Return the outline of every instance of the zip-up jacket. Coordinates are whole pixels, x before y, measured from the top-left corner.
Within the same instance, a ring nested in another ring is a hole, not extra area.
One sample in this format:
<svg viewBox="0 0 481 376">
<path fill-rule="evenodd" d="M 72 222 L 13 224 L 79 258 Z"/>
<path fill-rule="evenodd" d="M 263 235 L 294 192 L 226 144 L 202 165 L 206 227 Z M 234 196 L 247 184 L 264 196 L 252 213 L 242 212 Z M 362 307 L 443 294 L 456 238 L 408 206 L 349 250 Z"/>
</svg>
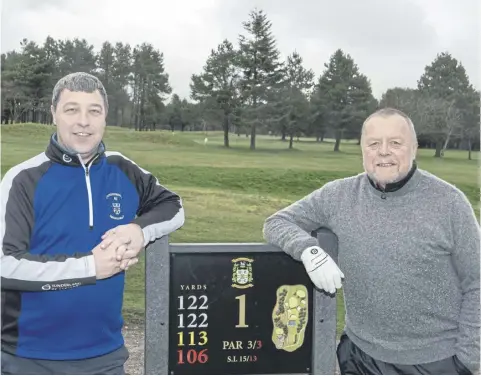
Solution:
<svg viewBox="0 0 481 376">
<path fill-rule="evenodd" d="M 101 236 L 108 230 L 122 224 L 137 223 L 142 229 L 146 245 L 180 228 L 184 222 L 184 211 L 180 197 L 162 186 L 155 177 L 118 152 L 107 152 L 102 142 L 97 153 L 87 164 L 60 146 L 53 134 L 46 151 L 14 167 L 7 172 L 1 182 L 1 279 L 2 351 L 28 358 L 59 360 L 83 359 L 103 355 L 121 347 L 124 342 L 121 331 L 123 326 L 122 311 L 125 272 L 121 272 L 107 279 L 97 280 L 92 250 L 102 241 Z"/>
</svg>

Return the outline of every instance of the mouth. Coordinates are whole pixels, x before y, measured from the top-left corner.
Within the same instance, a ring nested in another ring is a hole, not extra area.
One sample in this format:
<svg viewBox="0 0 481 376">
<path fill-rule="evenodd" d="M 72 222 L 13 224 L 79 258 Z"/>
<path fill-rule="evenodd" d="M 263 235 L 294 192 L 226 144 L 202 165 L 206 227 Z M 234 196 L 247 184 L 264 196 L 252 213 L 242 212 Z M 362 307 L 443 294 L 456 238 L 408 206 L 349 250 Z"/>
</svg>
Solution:
<svg viewBox="0 0 481 376">
<path fill-rule="evenodd" d="M 379 163 L 375 165 L 378 167 L 383 167 L 383 168 L 395 166 L 397 164 L 393 163 Z"/>
<path fill-rule="evenodd" d="M 87 137 L 91 135 L 90 133 L 82 132 L 76 132 L 78 133 L 73 133 L 77 136 L 83 137 Z"/>
</svg>

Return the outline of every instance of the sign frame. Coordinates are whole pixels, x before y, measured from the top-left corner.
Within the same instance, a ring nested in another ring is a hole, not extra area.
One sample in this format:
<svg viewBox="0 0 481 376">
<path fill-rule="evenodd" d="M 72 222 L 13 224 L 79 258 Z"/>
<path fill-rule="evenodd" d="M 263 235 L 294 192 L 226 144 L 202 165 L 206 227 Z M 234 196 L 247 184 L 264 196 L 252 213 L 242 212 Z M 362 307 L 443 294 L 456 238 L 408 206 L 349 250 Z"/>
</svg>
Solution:
<svg viewBox="0 0 481 376">
<path fill-rule="evenodd" d="M 172 253 L 206 253 L 210 254 L 219 252 L 224 253 L 249 253 L 284 252 L 279 248 L 263 243 L 169 243 L 169 237 L 165 236 L 148 246 L 146 250 L 145 273 L 146 307 L 145 328 L 144 369 L 146 375 L 168 374 L 169 366 L 169 324 L 170 258 Z M 336 295 L 331 295 L 314 288 L 313 294 L 312 343 L 311 374 L 334 374 L 336 367 L 336 343 L 337 305 Z M 330 230 L 321 229 L 311 234 L 318 239 L 320 246 L 337 262 L 337 237 Z"/>
</svg>

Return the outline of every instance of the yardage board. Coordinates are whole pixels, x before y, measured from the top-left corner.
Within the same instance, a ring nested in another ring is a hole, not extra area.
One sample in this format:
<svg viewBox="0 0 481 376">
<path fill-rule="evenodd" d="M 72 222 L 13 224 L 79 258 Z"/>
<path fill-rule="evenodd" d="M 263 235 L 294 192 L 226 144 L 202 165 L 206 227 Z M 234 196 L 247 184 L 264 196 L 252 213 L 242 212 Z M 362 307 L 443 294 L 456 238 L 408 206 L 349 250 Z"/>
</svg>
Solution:
<svg viewBox="0 0 481 376">
<path fill-rule="evenodd" d="M 169 330 L 169 347 L 168 368 L 169 374 L 308 374 L 312 371 L 312 344 L 313 292 L 311 282 L 302 264 L 282 252 L 237 252 L 191 253 L 170 253 Z"/>
</svg>

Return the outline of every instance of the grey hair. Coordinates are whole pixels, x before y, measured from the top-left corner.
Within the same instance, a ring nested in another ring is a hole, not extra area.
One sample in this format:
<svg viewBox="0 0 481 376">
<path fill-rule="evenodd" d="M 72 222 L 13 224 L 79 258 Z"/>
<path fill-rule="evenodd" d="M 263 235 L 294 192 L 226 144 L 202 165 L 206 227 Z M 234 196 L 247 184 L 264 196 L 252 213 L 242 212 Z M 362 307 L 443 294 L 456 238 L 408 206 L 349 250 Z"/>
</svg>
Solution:
<svg viewBox="0 0 481 376">
<path fill-rule="evenodd" d="M 414 125 L 410 117 L 403 112 L 397 109 L 389 107 L 385 107 L 387 108 L 383 108 L 376 111 L 367 118 L 364 122 L 362 126 L 361 133 L 361 138 L 364 132 L 365 125 L 372 117 L 379 116 L 386 118 L 386 117 L 393 116 L 397 115 L 402 117 L 405 120 L 409 127 L 414 141 L 417 145 L 417 136 Z"/>
<path fill-rule="evenodd" d="M 76 72 L 67 75 L 60 79 L 56 84 L 53 90 L 52 99 L 52 105 L 55 110 L 58 104 L 61 93 L 65 89 L 76 92 L 84 92 L 91 93 L 98 90 L 101 95 L 103 99 L 106 113 L 108 112 L 108 97 L 104 86 L 100 80 L 96 76 L 83 72 Z"/>
</svg>

